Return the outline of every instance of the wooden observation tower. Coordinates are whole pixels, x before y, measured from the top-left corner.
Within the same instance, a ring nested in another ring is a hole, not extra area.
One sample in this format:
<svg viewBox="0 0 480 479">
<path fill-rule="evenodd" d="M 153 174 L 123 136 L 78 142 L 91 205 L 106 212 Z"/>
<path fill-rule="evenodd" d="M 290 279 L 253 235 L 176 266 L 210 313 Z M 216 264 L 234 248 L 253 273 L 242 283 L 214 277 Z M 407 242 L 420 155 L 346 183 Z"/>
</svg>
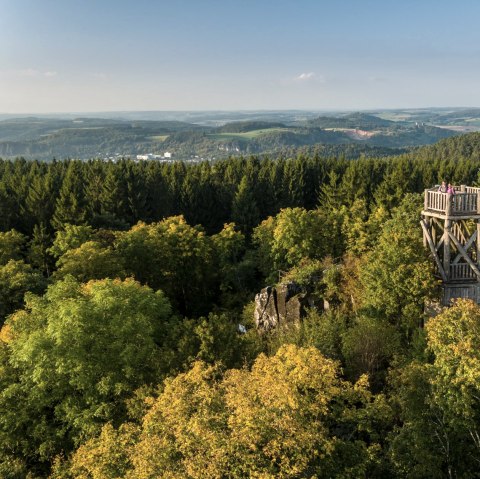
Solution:
<svg viewBox="0 0 480 479">
<path fill-rule="evenodd" d="M 480 189 L 463 185 L 454 187 L 455 194 L 450 194 L 439 192 L 438 187 L 425 190 L 425 199 L 421 223 L 425 248 L 429 247 L 436 265 L 436 270 L 443 283 L 443 304 L 448 306 L 453 298 L 469 298 L 480 304 Z"/>
</svg>

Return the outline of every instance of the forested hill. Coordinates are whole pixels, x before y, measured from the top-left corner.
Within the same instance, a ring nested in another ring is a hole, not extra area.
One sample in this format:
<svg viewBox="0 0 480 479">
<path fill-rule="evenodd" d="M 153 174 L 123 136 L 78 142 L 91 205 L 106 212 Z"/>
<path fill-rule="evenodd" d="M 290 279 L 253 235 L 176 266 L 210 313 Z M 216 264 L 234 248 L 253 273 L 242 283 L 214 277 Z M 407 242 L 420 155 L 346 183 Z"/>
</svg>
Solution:
<svg viewBox="0 0 480 479">
<path fill-rule="evenodd" d="M 325 116 L 305 121 L 292 116 L 290 121 L 276 121 L 276 117 L 286 119 L 284 115 L 277 113 L 269 121 L 256 119 L 230 122 L 220 126 L 203 125 L 171 120 L 166 121 L 89 118 L 82 117 L 69 119 L 35 118 L 17 118 L 0 121 L 0 156 L 6 158 L 22 156 L 28 159 L 48 160 L 69 158 L 82 159 L 98 158 L 105 159 L 134 158 L 138 155 L 150 153 L 161 156 L 167 152 L 181 160 L 214 159 L 252 154 L 278 154 L 287 148 L 321 145 L 351 145 L 360 149 L 372 147 L 393 149 L 430 144 L 446 137 L 459 134 L 448 127 L 439 128 L 431 124 L 408 121 L 391 121 L 371 114 L 359 113 L 337 116 Z"/>
<path fill-rule="evenodd" d="M 433 160 L 446 160 L 453 161 L 462 159 L 469 160 L 480 160 L 480 133 L 471 133 L 466 135 L 458 136 L 442 140 L 432 145 L 418 149 L 418 157 Z"/>
<path fill-rule="evenodd" d="M 419 221 L 424 189 L 444 179 L 456 184 L 479 185 L 479 134 L 470 134 L 399 155 L 352 160 L 310 153 L 281 159 L 249 157 L 199 163 L 144 161 L 0 161 L 0 350 L 0 478 L 62 479 L 243 478 L 473 478 L 478 477 L 480 406 L 480 306 L 462 300 L 433 318 L 427 312 L 439 297 L 440 284 L 423 244 Z M 263 287 L 284 282 L 312 299 L 299 323 L 281 322 L 268 332 L 258 331 L 254 319 L 254 297 Z"/>
</svg>

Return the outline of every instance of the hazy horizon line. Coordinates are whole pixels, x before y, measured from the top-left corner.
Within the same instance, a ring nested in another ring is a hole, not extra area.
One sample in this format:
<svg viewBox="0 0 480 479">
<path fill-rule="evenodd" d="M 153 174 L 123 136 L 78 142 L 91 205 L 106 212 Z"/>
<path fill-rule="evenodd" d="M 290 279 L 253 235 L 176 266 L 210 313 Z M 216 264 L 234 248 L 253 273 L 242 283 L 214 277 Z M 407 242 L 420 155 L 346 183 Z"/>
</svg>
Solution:
<svg viewBox="0 0 480 479">
<path fill-rule="evenodd" d="M 99 114 L 106 113 L 110 114 L 129 113 L 201 113 L 205 112 L 210 113 L 219 113 L 236 112 L 240 113 L 259 112 L 293 112 L 297 111 L 302 112 L 347 112 L 356 111 L 360 112 L 371 111 L 385 111 L 408 110 L 425 110 L 466 109 L 480 109 L 480 106 L 467 106 L 421 106 L 399 107 L 383 107 L 361 108 L 285 108 L 231 109 L 220 109 L 216 108 L 208 109 L 132 109 L 110 110 L 76 110 L 54 111 L 30 111 L 4 112 L 0 111 L 0 116 L 13 115 L 56 115 L 67 114 L 71 115 L 80 114 Z"/>
</svg>

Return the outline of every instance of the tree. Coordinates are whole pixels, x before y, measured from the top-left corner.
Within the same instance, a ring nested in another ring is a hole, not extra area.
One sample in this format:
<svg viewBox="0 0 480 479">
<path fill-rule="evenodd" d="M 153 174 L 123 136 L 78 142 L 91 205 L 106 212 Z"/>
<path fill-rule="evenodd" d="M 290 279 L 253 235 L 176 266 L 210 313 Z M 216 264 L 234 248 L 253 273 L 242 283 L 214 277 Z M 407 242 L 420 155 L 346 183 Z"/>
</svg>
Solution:
<svg viewBox="0 0 480 479">
<path fill-rule="evenodd" d="M 223 300 L 232 301 L 239 300 L 243 304 L 256 283 L 255 278 L 255 264 L 251 257 L 245 256 L 246 248 L 245 236 L 240 232 L 235 230 L 235 226 L 232 222 L 224 225 L 223 229 L 218 233 L 211 236 L 214 252 L 214 256 L 219 278 L 219 285 Z"/>
<path fill-rule="evenodd" d="M 393 357 L 401 351 L 400 340 L 398 331 L 392 325 L 385 321 L 365 317 L 361 317 L 357 319 L 356 323 L 343 334 L 342 343 L 342 351 L 345 358 L 346 368 L 349 377 L 356 379 L 363 374 L 368 374 L 372 388 L 376 391 L 381 390 L 384 385 L 386 376 L 387 369 L 390 365 Z"/>
<path fill-rule="evenodd" d="M 39 268 L 48 278 L 52 269 L 53 259 L 50 253 L 50 248 L 52 241 L 52 239 L 46 227 L 43 223 L 34 225 L 33 236 L 29 244 L 29 252 L 28 256 L 31 262 L 35 267 Z"/>
<path fill-rule="evenodd" d="M 391 413 L 382 396 L 374 399 L 366 388 L 364 379 L 353 385 L 339 378 L 338 364 L 325 358 L 315 348 L 298 348 L 292 345 L 283 347 L 271 359 L 261 354 L 256 360 L 251 371 L 246 369 L 223 371 L 218 367 L 196 362 L 190 370 L 166 381 L 162 393 L 150 402 L 151 406 L 138 430 L 130 424 L 115 432 L 110 426 L 105 426 L 100 437 L 89 440 L 73 457 L 71 469 L 84 477 L 92 477 L 97 470 L 107 471 L 106 478 L 123 477 L 142 479 L 157 477 L 191 478 L 256 477 L 271 478 L 316 477 L 321 478 L 372 477 L 381 447 L 378 436 L 370 432 L 374 420 L 380 426 Z M 111 474 L 112 468 L 118 476 Z"/>
<path fill-rule="evenodd" d="M 469 300 L 458 300 L 455 304 L 427 322 L 426 327 L 428 351 L 430 355 L 430 363 L 415 361 L 391 373 L 392 399 L 400 413 L 401 426 L 392 440 L 391 454 L 394 465 L 401 474 L 410 477 L 478 477 L 478 462 L 480 458 L 479 424 L 480 416 L 480 307 Z"/>
<path fill-rule="evenodd" d="M 103 247 L 98 241 L 88 241 L 74 249 L 70 249 L 57 260 L 57 271 L 53 274 L 56 279 L 65 277 L 71 275 L 79 281 L 84 282 L 94 279 L 114 278 L 125 278 L 125 268 L 123 262 L 123 258 L 113 248 L 107 247 Z"/>
<path fill-rule="evenodd" d="M 260 219 L 260 215 L 255 198 L 252 186 L 249 181 L 246 175 L 244 175 L 239 185 L 232 204 L 232 219 L 239 227 L 243 233 L 250 234 L 253 227 L 257 225 Z"/>
<path fill-rule="evenodd" d="M 258 249 L 259 262 L 265 275 L 272 281 L 278 274 L 279 270 L 285 271 L 300 264 L 303 259 L 321 259 L 332 251 L 333 244 L 327 240 L 329 234 L 323 213 L 318 210 L 308 211 L 302 208 L 285 208 L 275 217 L 264 221 L 255 229 L 253 237 Z"/>
<path fill-rule="evenodd" d="M 386 318 L 403 332 L 406 339 L 410 339 L 415 329 L 423 324 L 424 306 L 425 301 L 437 294 L 436 288 L 437 282 L 433 276 L 432 263 L 422 245 L 421 231 L 418 225 L 418 210 L 414 205 L 419 205 L 418 197 L 413 195 L 407 195 L 401 205 L 396 209 L 391 220 L 385 222 L 376 244 L 369 254 L 361 269 L 360 277 L 363 287 L 363 307 L 372 309 L 369 314 L 376 314 Z"/>
<path fill-rule="evenodd" d="M 0 454 L 11 453 L 44 471 L 53 457 L 63 451 L 67 452 L 76 444 L 99 433 L 102 426 L 110 421 L 119 425 L 126 417 L 126 401 L 138 387 L 158 382 L 168 372 L 170 352 L 161 349 L 171 329 L 169 302 L 160 291 L 156 292 L 131 280 L 102 280 L 81 284 L 70 277 L 51 285 L 44 297 L 28 295 L 25 311 L 20 311 L 9 319 L 8 352 L 6 365 L 3 369 L 1 379 L 9 374 L 15 378 L 4 384 L 0 393 Z"/>
<path fill-rule="evenodd" d="M 54 257 L 59 258 L 70 250 L 78 248 L 84 243 L 92 239 L 93 237 L 94 231 L 91 226 L 69 224 L 65 224 L 62 230 L 57 231 L 52 245 L 49 251 Z"/>
<path fill-rule="evenodd" d="M 23 234 L 13 229 L 6 232 L 0 232 L 0 265 L 4 265 L 10 260 L 19 260 L 23 258 L 24 254 L 24 249 L 26 244 L 27 238 Z"/>
<path fill-rule="evenodd" d="M 40 293 L 45 288 L 45 281 L 43 275 L 21 260 L 11 260 L 6 264 L 0 267 L 0 322 L 2 323 L 9 314 L 22 307 L 25 293 L 30 292 Z"/>
<path fill-rule="evenodd" d="M 191 315 L 208 313 L 209 302 L 215 293 L 213 287 L 215 274 L 212 268 L 213 262 L 212 254 L 213 248 L 211 239 L 207 237 L 200 226 L 191 227 L 182 216 L 168 218 L 160 222 L 148 225 L 140 222 L 128 231 L 120 233 L 115 244 L 118 253 L 124 258 L 127 272 L 134 275 L 136 279 L 156 289 L 162 289 L 177 308 L 184 314 Z"/>
<path fill-rule="evenodd" d="M 457 449 L 453 438 L 451 446 L 453 455 L 457 453 L 455 469 L 466 469 L 466 473 L 470 474 L 478 470 L 477 464 L 480 458 L 480 307 L 471 301 L 463 300 L 458 300 L 456 304 L 428 322 L 426 326 L 428 346 L 434 355 L 433 371 L 431 376 L 432 392 L 432 402 L 443 412 L 443 419 L 447 424 L 452 433 L 452 438 L 461 437 L 462 447 Z M 451 475 L 456 475 L 454 470 Z"/>
<path fill-rule="evenodd" d="M 85 223 L 86 217 L 82 162 L 78 161 L 70 161 L 56 202 L 55 210 L 52 221 L 52 226 L 56 229 L 63 229 L 65 224 L 69 224 L 80 225 Z"/>
<path fill-rule="evenodd" d="M 50 224 L 54 210 L 55 202 L 55 197 L 58 191 L 55 191 L 55 184 L 54 177 L 50 169 L 47 174 L 38 173 L 31 179 L 25 201 L 24 213 L 29 217 L 29 221 L 32 227 L 36 224 L 42 224 L 46 225 Z"/>
</svg>

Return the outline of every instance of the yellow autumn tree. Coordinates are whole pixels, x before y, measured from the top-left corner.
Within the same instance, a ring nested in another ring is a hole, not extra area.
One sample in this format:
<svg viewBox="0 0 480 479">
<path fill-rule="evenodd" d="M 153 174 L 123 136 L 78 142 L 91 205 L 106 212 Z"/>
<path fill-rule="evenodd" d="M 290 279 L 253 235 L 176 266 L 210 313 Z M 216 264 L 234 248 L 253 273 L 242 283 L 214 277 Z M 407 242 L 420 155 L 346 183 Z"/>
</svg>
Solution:
<svg viewBox="0 0 480 479">
<path fill-rule="evenodd" d="M 340 378 L 338 363 L 326 358 L 316 348 L 304 348 L 288 345 L 281 347 L 274 357 L 259 356 L 251 370 L 245 369 L 224 371 L 218 366 L 208 366 L 201 362 L 195 363 L 191 370 L 166 381 L 163 392 L 155 399 L 151 399 L 151 407 L 144 417 L 139 430 L 125 425 L 116 431 L 109 425 L 105 426 L 99 438 L 92 439 L 80 448 L 72 458 L 67 474 L 54 476 L 59 478 L 78 477 L 83 479 L 112 478 L 144 479 L 165 478 L 174 479 L 257 478 L 267 479 L 300 477 L 304 478 L 365 477 L 370 474 L 380 451 L 379 438 L 372 435 L 374 420 L 378 431 L 378 425 L 389 413 L 382 396 L 373 397 L 366 388 L 367 380 L 364 376 L 354 385 Z"/>
</svg>

